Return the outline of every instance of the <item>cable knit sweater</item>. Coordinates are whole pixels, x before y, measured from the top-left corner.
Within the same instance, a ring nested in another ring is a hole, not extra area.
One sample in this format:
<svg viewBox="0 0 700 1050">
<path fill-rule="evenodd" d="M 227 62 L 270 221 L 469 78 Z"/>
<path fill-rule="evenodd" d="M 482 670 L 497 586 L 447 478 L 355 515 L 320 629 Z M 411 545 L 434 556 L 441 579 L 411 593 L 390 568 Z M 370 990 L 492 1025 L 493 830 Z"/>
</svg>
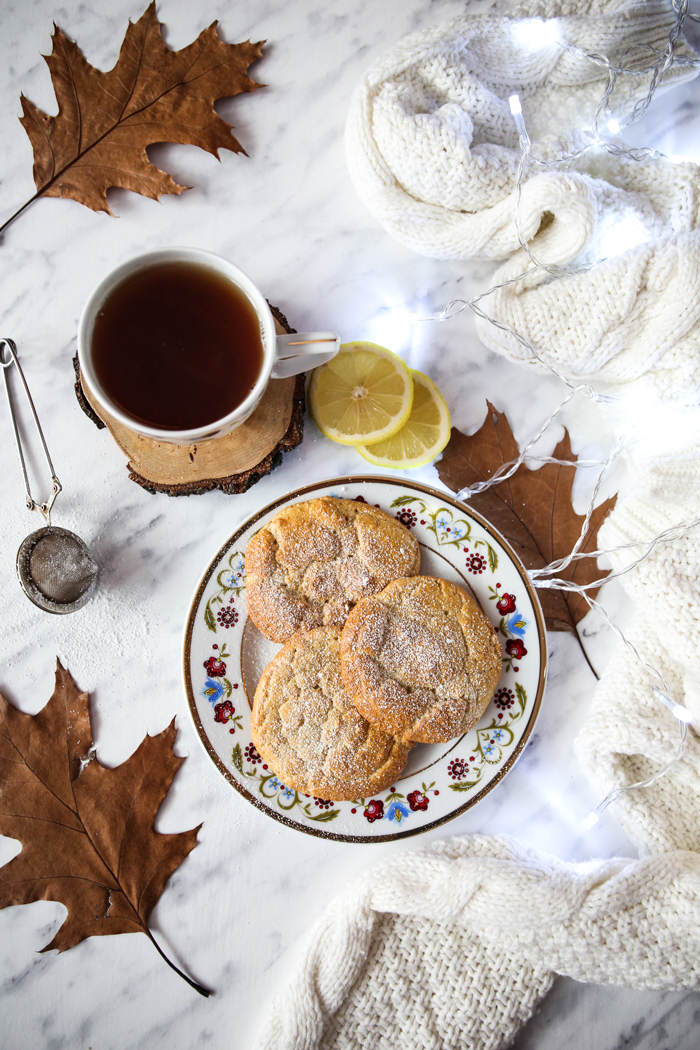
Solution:
<svg viewBox="0 0 700 1050">
<path fill-rule="evenodd" d="M 489 298 L 484 305 L 491 316 L 527 337 L 544 357 L 573 378 L 623 386 L 654 370 L 659 391 L 666 397 L 699 397 L 700 373 L 694 366 L 700 346 L 700 183 L 695 164 L 618 159 L 596 149 L 555 170 L 526 169 L 519 200 L 515 187 L 520 150 L 507 98 L 517 91 L 536 158 L 548 160 L 584 145 L 580 124 L 584 118 L 591 124 L 606 83 L 606 71 L 581 55 L 581 50 L 606 54 L 611 61 L 648 63 L 648 48 L 663 49 L 674 19 L 669 0 L 498 4 L 499 17 L 486 13 L 493 5 L 470 5 L 469 13 L 443 26 L 408 36 L 366 74 L 353 96 L 345 130 L 348 167 L 359 195 L 389 233 L 417 252 L 439 258 L 485 257 L 505 261 L 491 282 L 499 284 L 533 267 L 519 243 L 518 230 L 535 258 L 553 266 L 572 262 L 591 264 L 633 240 L 630 250 L 576 277 L 553 282 L 543 270 Z M 622 120 L 647 92 L 648 76 L 620 76 L 608 106 Z M 523 361 L 525 354 L 516 340 L 480 319 L 477 332 L 488 346 Z M 525 23 L 540 40 L 535 48 L 523 35 L 521 14 L 545 16 L 556 29 L 556 36 Z M 669 70 L 663 86 L 695 72 L 682 65 Z M 692 54 L 682 42 L 677 54 Z M 580 50 L 562 49 L 561 40 Z M 602 134 L 610 138 L 604 118 Z"/>
<path fill-rule="evenodd" d="M 266 1050 L 395 1050 L 495 1050 L 506 1046 L 559 974 L 585 981 L 642 988 L 700 988 L 700 739 L 691 727 L 683 759 L 649 791 L 629 792 L 615 802 L 615 814 L 644 858 L 568 864 L 497 837 L 475 836 L 445 840 L 376 867 L 338 898 L 309 934 L 289 985 L 272 1006 L 261 1041 Z M 575 744 L 578 758 L 600 794 L 658 770 L 676 752 L 679 724 L 652 694 L 656 681 L 621 647 L 593 695 L 590 716 Z M 641 614 L 627 632 L 642 656 L 665 675 L 675 698 L 690 708 L 700 729 L 698 661 L 688 652 L 687 634 L 700 635 L 699 530 L 670 545 L 659 545 L 653 555 L 623 579 Z M 635 494 L 621 499 L 601 532 L 601 543 L 612 546 L 647 537 L 697 514 L 700 460 L 697 453 L 645 467 L 646 484 L 630 484 Z M 631 560 L 628 551 L 612 556 L 615 569 Z"/>
<path fill-rule="evenodd" d="M 333 902 L 299 949 L 292 977 L 267 1016 L 261 1040 L 265 1050 L 496 1050 L 507 1045 L 559 973 L 584 981 L 652 988 L 700 988 L 700 658 L 689 652 L 687 637 L 700 635 L 700 529 L 664 545 L 622 580 L 639 613 L 626 632 L 643 659 L 663 673 L 676 699 L 694 713 L 684 756 L 650 791 L 624 793 L 613 809 L 642 858 L 568 864 L 497 837 L 472 836 L 437 842 L 414 854 L 404 853 L 360 879 Z M 353 101 L 347 127 L 348 163 L 359 193 L 386 228 L 411 248 L 437 257 L 485 255 L 504 261 L 496 280 L 523 272 L 526 260 L 515 231 L 516 140 L 505 99 L 517 89 L 538 156 L 575 141 L 571 128 L 602 94 L 601 72 L 575 54 L 518 55 L 513 46 L 513 26 L 500 5 L 481 5 L 477 14 L 407 38 L 366 75 Z M 527 176 L 521 196 L 521 230 L 534 253 L 553 264 L 587 253 L 592 270 L 556 282 L 534 275 L 492 297 L 491 313 L 530 337 L 567 375 L 615 386 L 646 387 L 658 402 L 698 389 L 700 276 L 698 170 L 692 165 L 637 166 L 611 158 L 570 171 Z M 659 770 L 677 750 L 679 723 L 652 693 L 657 682 L 621 644 L 592 698 L 590 716 L 576 743 L 577 758 L 601 794 Z M 632 476 L 599 536 L 602 548 L 650 538 L 669 526 L 696 517 L 700 475 L 698 444 L 679 456 L 649 460 L 634 452 Z M 672 19 L 668 3 L 544 2 L 510 5 L 510 12 L 560 18 L 565 39 L 612 56 L 636 41 L 663 48 Z M 606 223 L 630 215 L 645 229 L 646 242 L 631 252 L 595 265 Z M 627 111 L 641 94 L 637 79 L 620 85 L 615 112 Z M 482 324 L 483 341 L 517 358 L 517 346 Z M 611 556 L 614 569 L 624 567 L 635 555 L 623 550 Z"/>
</svg>

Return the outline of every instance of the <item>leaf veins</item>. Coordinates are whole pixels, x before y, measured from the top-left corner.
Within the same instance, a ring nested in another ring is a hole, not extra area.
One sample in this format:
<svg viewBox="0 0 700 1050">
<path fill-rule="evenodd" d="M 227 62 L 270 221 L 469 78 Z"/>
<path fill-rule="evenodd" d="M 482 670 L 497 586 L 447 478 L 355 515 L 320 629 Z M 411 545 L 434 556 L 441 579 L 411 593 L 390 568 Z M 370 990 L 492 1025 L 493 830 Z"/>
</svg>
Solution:
<svg viewBox="0 0 700 1050">
<path fill-rule="evenodd" d="M 486 517 L 512 544 L 527 569 L 541 568 L 558 558 L 568 555 L 579 537 L 584 518 L 572 509 L 572 489 L 577 467 L 548 463 L 533 471 L 523 464 L 510 479 L 471 497 L 468 503 Z M 481 428 L 469 437 L 454 427 L 449 442 L 437 467 L 441 480 L 455 491 L 490 477 L 502 464 L 517 459 L 519 451 L 506 417 L 487 402 L 487 416 Z M 549 630 L 576 631 L 576 626 L 590 609 L 581 594 L 543 589 L 538 592 Z M 577 560 L 557 575 L 580 584 L 593 582 L 608 575 L 608 571 L 598 568 L 595 558 Z M 598 530 L 614 506 L 617 497 L 613 496 L 595 507 L 581 551 L 586 552 L 596 550 Z M 567 431 L 552 453 L 553 458 L 575 461 Z M 587 592 L 594 598 L 599 589 Z"/>
<path fill-rule="evenodd" d="M 247 73 L 249 66 L 262 56 L 263 42 L 227 44 L 219 38 L 216 20 L 186 47 L 173 52 L 164 42 L 155 4 L 151 3 L 139 20 L 128 25 L 116 65 L 105 73 L 88 64 L 77 44 L 55 25 L 51 55 L 45 56 L 58 103 L 58 114 L 50 117 L 22 94 L 22 122 L 34 150 L 35 196 L 69 197 L 96 211 L 110 212 L 106 194 L 111 187 L 122 187 L 156 200 L 164 193 L 180 194 L 185 188 L 149 161 L 146 148 L 157 142 L 193 144 L 218 157 L 220 148 L 245 153 L 229 126 L 213 109 L 216 100 L 261 88 Z"/>
<path fill-rule="evenodd" d="M 91 935 L 144 932 L 165 960 L 198 991 L 209 994 L 166 959 L 148 927 L 149 916 L 173 873 L 197 843 L 197 828 L 175 834 L 162 834 L 154 830 L 154 819 L 183 760 L 172 750 L 176 732 L 174 723 L 155 737 L 147 736 L 125 762 L 115 768 L 104 767 L 95 756 L 87 693 L 80 692 L 69 672 L 57 661 L 55 689 L 46 706 L 35 717 L 21 712 L 0 695 L 0 833 L 19 840 L 23 850 L 0 870 L 0 907 L 50 899 L 64 904 L 68 915 L 52 940 L 43 950 L 66 951 Z"/>
</svg>

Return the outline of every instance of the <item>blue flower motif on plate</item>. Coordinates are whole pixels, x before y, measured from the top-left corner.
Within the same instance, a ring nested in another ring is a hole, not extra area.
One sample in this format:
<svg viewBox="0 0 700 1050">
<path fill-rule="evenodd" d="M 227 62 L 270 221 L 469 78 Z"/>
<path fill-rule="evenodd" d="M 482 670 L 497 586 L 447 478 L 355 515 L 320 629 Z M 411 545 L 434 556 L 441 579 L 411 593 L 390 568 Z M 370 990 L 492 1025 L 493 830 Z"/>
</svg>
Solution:
<svg viewBox="0 0 700 1050">
<path fill-rule="evenodd" d="M 207 677 L 202 692 L 202 696 L 206 697 L 212 704 L 216 703 L 221 697 L 224 691 L 224 687 L 221 680 Z"/>
<path fill-rule="evenodd" d="M 506 629 L 513 635 L 524 637 L 528 623 L 519 611 L 517 609 L 506 621 Z"/>
<path fill-rule="evenodd" d="M 385 814 L 385 819 L 399 823 L 406 817 L 409 816 L 409 809 L 399 801 L 393 801 L 389 805 Z"/>
</svg>

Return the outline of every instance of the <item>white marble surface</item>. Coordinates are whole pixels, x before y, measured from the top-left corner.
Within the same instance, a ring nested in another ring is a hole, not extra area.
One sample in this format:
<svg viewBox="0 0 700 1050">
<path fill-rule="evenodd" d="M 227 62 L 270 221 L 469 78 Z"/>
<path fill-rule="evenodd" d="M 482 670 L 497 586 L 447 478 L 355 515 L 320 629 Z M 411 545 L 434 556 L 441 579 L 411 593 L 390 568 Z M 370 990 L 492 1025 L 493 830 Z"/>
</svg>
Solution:
<svg viewBox="0 0 700 1050">
<path fill-rule="evenodd" d="M 23 535 L 40 524 L 26 512 L 6 412 L 0 411 L 2 522 L 0 585 L 3 595 L 2 690 L 26 711 L 38 711 L 50 694 L 56 653 L 93 697 L 99 758 L 107 764 L 124 761 L 146 732 L 156 733 L 177 715 L 178 751 L 189 756 L 156 823 L 163 832 L 203 822 L 199 846 L 175 874 L 153 915 L 154 929 L 173 956 L 217 994 L 207 1001 L 192 993 L 159 959 L 146 939 L 137 935 L 91 939 L 62 956 L 37 954 L 63 921 L 63 907 L 50 901 L 0 911 L 0 1045 L 6 1050 L 26 1048 L 119 1050 L 253 1045 L 256 1019 L 268 995 L 289 972 L 287 952 L 328 900 L 359 870 L 399 850 L 415 849 L 420 839 L 362 847 L 318 841 L 268 819 L 234 793 L 208 760 L 189 720 L 180 675 L 181 633 L 192 592 L 211 555 L 247 514 L 301 483 L 368 469 L 353 452 L 329 445 L 308 420 L 305 441 L 275 472 L 243 496 L 210 495 L 180 499 L 148 495 L 128 480 L 122 455 L 104 432 L 98 435 L 73 398 L 71 361 L 79 310 L 97 279 L 127 257 L 157 245 L 188 244 L 219 252 L 245 268 L 299 329 L 335 327 L 344 337 L 383 340 L 436 379 L 446 392 L 456 425 L 472 430 L 482 421 L 486 396 L 507 412 L 522 439 L 557 401 L 556 383 L 529 375 L 482 349 L 467 318 L 411 329 L 381 312 L 385 306 L 438 307 L 450 296 L 485 287 L 489 267 L 429 261 L 409 254 L 380 231 L 356 197 L 346 174 L 341 133 L 350 91 L 366 66 L 405 32 L 463 10 L 463 2 L 327 0 L 321 7 L 301 0 L 243 0 L 231 5 L 162 0 L 159 11 L 171 46 L 181 47 L 216 17 L 227 41 L 267 38 L 269 45 L 254 73 L 268 88 L 221 105 L 250 156 L 223 155 L 221 163 L 191 147 L 158 146 L 151 157 L 194 190 L 156 203 L 121 191 L 110 196 L 117 218 L 94 214 L 70 201 L 46 200 L 34 204 L 0 240 L 1 333 L 16 339 L 65 491 L 56 503 L 55 522 L 77 530 L 91 545 L 102 567 L 99 595 L 75 616 L 52 618 L 29 605 L 15 582 L 14 556 Z M 571 859 L 631 853 L 612 813 L 585 835 L 579 821 L 597 798 L 570 760 L 572 740 L 585 715 L 594 680 L 572 636 L 550 637 L 551 674 L 539 724 L 523 757 L 498 790 L 450 825 L 433 833 L 502 832 Z M 39 55 L 49 50 L 52 19 L 80 42 L 89 60 L 104 69 L 115 61 L 127 18 L 140 16 L 141 8 L 120 0 L 53 6 L 46 0 L 0 2 L 1 212 L 7 216 L 33 192 L 31 148 L 18 121 L 20 90 L 49 111 L 55 107 L 48 73 Z M 562 981 L 516 1042 L 522 1048 L 692 1048 L 698 1043 L 700 996 L 592 988 Z M 670 140 L 675 153 L 689 153 L 700 126 L 697 89 L 690 85 L 648 117 L 647 131 Z M 601 420 L 579 406 L 567 415 L 576 450 L 595 448 Z M 583 628 L 592 662 L 603 668 L 612 643 L 588 621 Z M 15 854 L 17 843 L 0 840 L 0 862 Z M 622 612 L 622 597 L 610 589 L 609 609 Z M 417 479 L 437 484 L 434 468 L 424 468 Z"/>
</svg>

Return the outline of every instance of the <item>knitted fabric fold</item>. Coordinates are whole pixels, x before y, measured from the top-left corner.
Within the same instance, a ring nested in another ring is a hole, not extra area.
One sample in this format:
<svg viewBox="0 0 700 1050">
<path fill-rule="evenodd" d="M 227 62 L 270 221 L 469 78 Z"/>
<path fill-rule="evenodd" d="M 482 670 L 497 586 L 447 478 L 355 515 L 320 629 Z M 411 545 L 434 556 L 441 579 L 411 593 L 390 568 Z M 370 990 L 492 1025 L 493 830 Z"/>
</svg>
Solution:
<svg viewBox="0 0 700 1050">
<path fill-rule="evenodd" d="M 608 138 L 607 117 L 625 120 L 648 93 L 648 75 L 621 74 L 594 131 L 594 118 L 606 86 L 607 70 L 583 54 L 595 52 L 634 69 L 665 48 L 675 15 L 668 0 L 645 2 L 512 4 L 486 14 L 484 4 L 445 25 L 411 35 L 396 46 L 367 73 L 353 96 L 346 126 L 347 165 L 359 196 L 387 231 L 411 249 L 436 258 L 482 257 L 505 261 L 490 281 L 493 287 L 511 281 L 480 304 L 504 329 L 477 318 L 478 335 L 487 346 L 523 362 L 529 355 L 508 328 L 529 340 L 543 360 L 573 377 L 608 387 L 626 386 L 645 373 L 661 397 L 696 401 L 700 393 L 700 376 L 694 364 L 700 345 L 700 172 L 696 164 L 612 156 L 591 146 L 594 133 Z M 508 98 L 517 92 L 532 145 L 532 156 L 516 189 L 520 150 Z M 696 73 L 682 64 L 666 71 L 663 88 Z M 556 281 L 535 263 L 551 267 L 575 265 L 578 273 Z M 682 38 L 675 51 L 681 57 L 695 55 Z M 651 366 L 664 354 L 666 360 L 649 376 Z M 556 161 L 544 171 L 537 161 Z"/>
<path fill-rule="evenodd" d="M 291 983 L 273 1005 L 261 1037 L 263 1050 L 343 1050 L 413 1048 L 424 1050 L 494 1050 L 506 1046 L 548 990 L 556 973 L 580 980 L 647 988 L 700 987 L 700 855 L 681 851 L 639 861 L 613 859 L 574 865 L 528 850 L 504 838 L 475 835 L 438 842 L 419 853 L 404 855 L 372 870 L 334 903 L 311 931 Z"/>
<path fill-rule="evenodd" d="M 501 838 L 477 835 L 444 840 L 371 869 L 334 901 L 306 939 L 292 981 L 271 1007 L 262 1036 L 264 1050 L 363 1050 L 367 1048 L 417 1050 L 495 1050 L 507 1046 L 559 974 L 585 981 L 641 988 L 700 988 L 700 739 L 691 725 L 683 758 L 649 791 L 629 792 L 615 802 L 615 815 L 644 857 L 570 864 Z M 621 646 L 593 695 L 590 715 L 576 742 L 577 758 L 600 794 L 659 771 L 677 751 L 680 724 L 654 695 L 659 682 L 651 667 L 662 673 L 676 702 L 687 705 L 700 728 L 697 659 L 687 641 L 700 633 L 700 532 L 696 530 L 670 543 L 660 543 L 650 557 L 622 578 L 635 615 L 626 631 L 649 670 Z M 613 569 L 624 569 L 643 548 L 644 540 L 696 516 L 700 456 L 693 450 L 639 467 L 600 533 L 604 548 L 642 541 L 642 545 L 612 554 Z"/>
<path fill-rule="evenodd" d="M 700 663 L 694 651 L 694 639 L 700 636 L 700 526 L 669 543 L 662 543 L 637 567 L 623 578 L 632 614 L 624 633 L 650 667 L 645 669 L 628 649 L 620 645 L 593 696 L 590 717 L 575 742 L 579 761 L 601 794 L 628 783 L 642 780 L 659 770 L 677 752 L 680 724 L 662 704 L 654 690 L 662 687 L 653 669 L 663 675 L 674 701 L 685 706 L 693 719 L 680 762 L 649 790 L 624 793 L 615 803 L 615 816 L 642 853 L 679 849 L 700 851 L 700 696 L 698 692 Z M 606 549 L 642 540 L 640 547 L 619 551 L 610 556 L 614 570 L 626 567 L 643 549 L 644 542 L 671 526 L 697 518 L 700 486 L 700 449 L 696 448 L 684 453 L 639 466 L 627 485 L 631 490 L 600 529 L 599 542 Z"/>
<path fill-rule="evenodd" d="M 620 393 L 639 381 L 659 398 L 694 403 L 700 396 L 700 371 L 697 366 L 700 349 L 700 229 L 665 237 L 607 260 L 586 272 L 549 281 L 547 273 L 541 270 L 496 291 L 483 303 L 488 314 L 527 338 L 545 360 L 573 380 L 593 383 L 600 388 Z M 528 353 L 510 333 L 494 328 L 488 321 L 477 319 L 477 332 L 486 346 L 528 364 Z M 496 272 L 493 283 L 499 285 L 524 272 L 524 253 L 519 253 Z"/>
<path fill-rule="evenodd" d="M 675 16 L 667 0 L 648 0 L 644 3 L 517 3 L 493 5 L 470 5 L 469 12 L 445 25 L 415 33 L 399 43 L 367 73 L 353 95 L 346 125 L 346 153 L 350 175 L 363 202 L 392 235 L 421 254 L 442 258 L 481 256 L 501 260 L 520 247 L 515 218 L 518 211 L 521 237 L 536 249 L 544 216 L 548 216 L 547 262 L 553 265 L 574 257 L 590 239 L 600 207 L 616 195 L 633 211 L 640 174 L 627 165 L 608 164 L 600 154 L 552 172 L 529 174 L 524 181 L 519 206 L 515 190 L 519 157 L 518 136 L 509 107 L 508 96 L 518 92 L 535 155 L 547 161 L 582 146 L 581 120 L 591 121 L 606 84 L 606 70 L 582 55 L 583 50 L 605 54 L 613 61 L 647 65 L 650 49 L 663 50 Z M 692 181 L 691 173 L 666 163 L 645 176 L 657 204 L 669 198 L 668 191 Z M 647 92 L 647 77 L 620 76 L 609 104 L 623 118 Z M 681 65 L 667 73 L 665 85 L 694 74 Z M 681 41 L 677 54 L 692 55 L 692 51 Z M 522 15 L 539 15 L 543 23 Z"/>
<path fill-rule="evenodd" d="M 559 973 L 583 981 L 647 988 L 700 988 L 700 659 L 692 649 L 700 632 L 700 529 L 655 546 L 650 556 L 621 578 L 633 612 L 624 628 L 640 659 L 621 643 L 592 698 L 590 714 L 575 745 L 578 760 L 601 794 L 658 773 L 677 752 L 680 724 L 658 697 L 659 688 L 691 713 L 684 755 L 652 789 L 622 793 L 613 810 L 642 857 L 570 864 L 496 836 L 449 838 L 369 870 L 336 898 L 301 945 L 291 980 L 276 999 L 265 1021 L 260 1043 L 265 1050 L 495 1050 L 507 1046 Z M 558 20 L 557 33 L 581 48 L 619 57 L 635 48 L 664 48 L 673 17 L 670 4 L 595 0 L 542 1 L 507 6 L 480 4 L 477 13 L 405 39 L 367 74 L 354 97 L 347 125 L 348 164 L 358 191 L 385 228 L 409 247 L 432 256 L 505 258 L 496 280 L 513 279 L 533 265 L 519 241 L 549 264 L 583 260 L 588 270 L 556 281 L 536 271 L 494 294 L 486 304 L 490 314 L 535 341 L 541 353 L 569 378 L 644 391 L 657 402 L 700 393 L 700 188 L 695 165 L 655 165 L 588 157 L 574 170 L 533 174 L 516 195 L 517 143 L 506 100 L 516 90 L 539 157 L 576 146 L 575 124 L 594 109 L 603 91 L 604 71 L 558 45 L 517 55 L 518 14 Z M 696 517 L 700 484 L 700 444 L 689 433 L 687 451 L 649 459 L 634 451 L 632 476 L 600 534 L 601 548 L 623 547 L 611 555 L 613 570 L 623 570 L 643 552 L 645 540 Z M 634 77 L 618 85 L 616 112 L 628 113 L 647 89 Z M 515 341 L 481 323 L 482 340 L 520 360 L 523 355 Z M 620 222 L 638 244 L 625 252 L 606 252 L 605 237 L 619 238 Z"/>
</svg>

